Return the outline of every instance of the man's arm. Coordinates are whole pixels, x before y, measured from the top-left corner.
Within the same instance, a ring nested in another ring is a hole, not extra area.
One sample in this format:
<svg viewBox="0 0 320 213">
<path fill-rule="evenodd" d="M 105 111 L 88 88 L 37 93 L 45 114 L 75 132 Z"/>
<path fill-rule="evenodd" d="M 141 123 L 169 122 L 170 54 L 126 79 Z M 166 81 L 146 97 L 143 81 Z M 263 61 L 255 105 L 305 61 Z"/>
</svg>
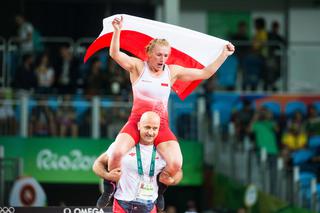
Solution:
<svg viewBox="0 0 320 213">
<path fill-rule="evenodd" d="M 106 168 L 107 168 L 108 162 L 108 156 L 105 152 L 101 154 L 95 161 L 92 168 L 95 174 L 100 177 L 104 179 L 116 182 L 120 179 L 121 173 L 120 167 L 112 170 L 108 172 Z"/>
<path fill-rule="evenodd" d="M 163 171 L 161 172 L 160 176 L 159 181 L 166 185 L 170 186 L 171 185 L 177 185 L 181 180 L 183 176 L 183 173 L 181 168 L 172 178 L 167 172 Z"/>
</svg>

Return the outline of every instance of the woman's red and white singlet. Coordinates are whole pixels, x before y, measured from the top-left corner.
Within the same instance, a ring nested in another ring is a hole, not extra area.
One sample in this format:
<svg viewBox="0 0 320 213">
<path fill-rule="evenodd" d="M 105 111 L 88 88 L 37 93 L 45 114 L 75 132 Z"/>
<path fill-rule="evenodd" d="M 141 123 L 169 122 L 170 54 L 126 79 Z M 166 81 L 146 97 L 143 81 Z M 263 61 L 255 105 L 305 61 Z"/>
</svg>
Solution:
<svg viewBox="0 0 320 213">
<path fill-rule="evenodd" d="M 133 105 L 132 109 L 131 114 L 127 123 L 121 131 L 130 134 L 134 139 L 137 143 L 139 140 L 139 133 L 137 127 L 137 122 L 139 121 L 142 114 L 147 111 L 154 111 L 160 116 L 161 120 L 159 133 L 156 139 L 155 143 L 156 145 L 162 142 L 170 140 L 176 140 L 176 138 L 169 128 L 168 121 L 168 102 L 171 90 L 170 71 L 167 65 L 164 66 L 163 73 L 159 76 L 152 76 L 151 72 L 146 62 L 145 61 L 143 70 L 141 74 L 138 79 L 134 82 L 132 86 L 133 94 Z M 134 127 L 136 131 L 132 131 Z"/>
</svg>

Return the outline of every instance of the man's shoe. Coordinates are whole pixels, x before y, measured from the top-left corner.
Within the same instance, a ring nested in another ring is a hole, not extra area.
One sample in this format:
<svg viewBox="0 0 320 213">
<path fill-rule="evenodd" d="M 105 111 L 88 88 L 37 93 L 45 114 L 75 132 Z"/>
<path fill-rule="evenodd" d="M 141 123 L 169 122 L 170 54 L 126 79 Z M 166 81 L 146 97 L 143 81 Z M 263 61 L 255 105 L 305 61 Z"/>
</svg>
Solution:
<svg viewBox="0 0 320 213">
<path fill-rule="evenodd" d="M 159 194 L 161 195 L 158 195 L 158 197 L 155 203 L 156 207 L 157 207 L 157 211 L 160 212 L 164 211 L 165 206 L 165 202 L 163 194 Z"/>
<path fill-rule="evenodd" d="M 114 182 L 104 181 L 104 191 L 98 199 L 96 205 L 99 208 L 104 208 L 111 204 L 112 198 L 115 192 L 116 187 Z"/>
</svg>

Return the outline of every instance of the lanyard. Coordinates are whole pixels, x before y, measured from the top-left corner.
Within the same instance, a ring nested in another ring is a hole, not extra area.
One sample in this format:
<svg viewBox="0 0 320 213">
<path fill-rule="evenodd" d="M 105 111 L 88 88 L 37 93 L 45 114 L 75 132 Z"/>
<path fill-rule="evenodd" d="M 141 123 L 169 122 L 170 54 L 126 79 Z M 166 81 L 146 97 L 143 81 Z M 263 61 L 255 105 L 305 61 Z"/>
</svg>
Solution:
<svg viewBox="0 0 320 213">
<path fill-rule="evenodd" d="M 138 171 L 139 175 L 143 175 L 144 174 L 142 165 L 141 156 L 140 148 L 139 143 L 137 143 L 136 148 L 137 157 L 137 161 Z M 151 159 L 149 175 L 150 177 L 154 176 L 155 164 L 156 149 L 154 145 L 153 148 L 152 155 Z"/>
</svg>

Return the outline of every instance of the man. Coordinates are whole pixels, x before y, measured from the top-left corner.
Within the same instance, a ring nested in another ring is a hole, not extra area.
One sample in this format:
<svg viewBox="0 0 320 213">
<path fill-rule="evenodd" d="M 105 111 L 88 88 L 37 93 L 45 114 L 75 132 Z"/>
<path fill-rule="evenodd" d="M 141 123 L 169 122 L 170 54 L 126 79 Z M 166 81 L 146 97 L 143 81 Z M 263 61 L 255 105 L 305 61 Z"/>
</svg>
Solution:
<svg viewBox="0 0 320 213">
<path fill-rule="evenodd" d="M 18 42 L 20 43 L 20 47 L 21 55 L 28 54 L 26 53 L 32 54 L 34 50 L 33 38 L 33 34 L 34 30 L 33 26 L 31 23 L 27 22 L 24 16 L 20 14 L 19 14 L 15 16 L 15 21 L 18 27 Z"/>
<path fill-rule="evenodd" d="M 124 156 L 121 163 L 121 169 L 117 168 L 110 171 L 106 171 L 105 165 L 108 165 L 108 160 L 114 150 L 114 142 L 107 151 L 98 157 L 93 166 L 93 171 L 99 176 L 110 181 L 118 182 L 116 191 L 114 195 L 115 199 L 113 209 L 114 212 L 126 212 L 126 211 L 143 213 L 156 212 L 155 205 L 158 195 L 158 188 L 157 176 L 167 164 L 156 150 L 154 145 L 154 141 L 158 134 L 160 125 L 160 118 L 158 114 L 152 111 L 148 111 L 143 113 L 137 125 L 140 133 L 140 142 Z M 173 178 L 171 186 L 176 184 L 182 179 L 182 172 L 180 171 Z M 116 187 L 115 186 L 105 189 L 109 191 Z M 98 201 L 97 205 L 100 207 Z"/>
</svg>

